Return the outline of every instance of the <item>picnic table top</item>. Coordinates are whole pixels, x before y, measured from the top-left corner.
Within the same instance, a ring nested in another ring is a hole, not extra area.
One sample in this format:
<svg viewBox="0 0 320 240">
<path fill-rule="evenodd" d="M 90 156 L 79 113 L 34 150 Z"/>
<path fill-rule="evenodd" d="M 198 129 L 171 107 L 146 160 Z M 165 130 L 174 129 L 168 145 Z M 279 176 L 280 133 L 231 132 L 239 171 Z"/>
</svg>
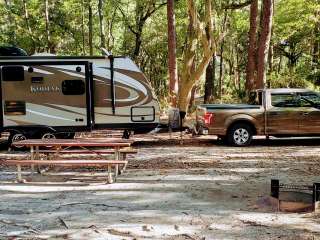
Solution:
<svg viewBox="0 0 320 240">
<path fill-rule="evenodd" d="M 17 142 L 12 143 L 13 145 L 18 146 L 24 146 L 28 147 L 33 146 L 50 146 L 54 147 L 65 146 L 70 146 L 97 147 L 130 147 L 133 141 L 132 140 L 116 139 L 27 139 L 29 140 L 24 140 Z"/>
</svg>

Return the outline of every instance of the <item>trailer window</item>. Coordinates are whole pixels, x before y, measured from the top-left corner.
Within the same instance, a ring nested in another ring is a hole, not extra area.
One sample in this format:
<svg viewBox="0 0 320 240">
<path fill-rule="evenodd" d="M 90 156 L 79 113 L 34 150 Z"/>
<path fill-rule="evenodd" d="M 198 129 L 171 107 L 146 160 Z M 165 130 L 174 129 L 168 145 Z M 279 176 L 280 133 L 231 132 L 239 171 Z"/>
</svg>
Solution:
<svg viewBox="0 0 320 240">
<path fill-rule="evenodd" d="M 24 67 L 22 66 L 3 66 L 2 69 L 2 80 L 5 81 L 24 81 Z"/>
<path fill-rule="evenodd" d="M 64 95 L 83 95 L 85 92 L 85 84 L 83 80 L 66 80 L 62 82 L 62 91 Z"/>
<path fill-rule="evenodd" d="M 4 108 L 4 115 L 25 115 L 26 113 L 26 103 L 23 101 L 5 101 Z"/>
</svg>

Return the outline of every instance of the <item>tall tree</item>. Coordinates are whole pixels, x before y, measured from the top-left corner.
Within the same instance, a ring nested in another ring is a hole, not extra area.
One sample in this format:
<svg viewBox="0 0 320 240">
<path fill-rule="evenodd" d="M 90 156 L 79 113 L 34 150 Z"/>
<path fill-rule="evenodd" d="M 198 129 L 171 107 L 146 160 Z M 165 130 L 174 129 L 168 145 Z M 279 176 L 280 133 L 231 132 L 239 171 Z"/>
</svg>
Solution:
<svg viewBox="0 0 320 240">
<path fill-rule="evenodd" d="M 91 3 L 91 0 L 89 0 L 88 3 L 88 20 L 89 36 L 89 51 L 91 57 L 93 54 L 93 15 Z"/>
<path fill-rule="evenodd" d="M 104 0 L 99 0 L 98 7 L 99 19 L 100 35 L 100 46 L 101 48 L 105 48 L 106 47 L 105 34 L 106 36 L 105 32 L 104 17 L 103 10 L 104 12 Z"/>
<path fill-rule="evenodd" d="M 176 56 L 176 40 L 175 21 L 174 4 L 174 0 L 168 0 L 167 7 L 168 30 L 168 59 L 169 81 L 169 90 L 170 102 L 172 106 L 176 106 L 176 94 L 178 79 L 177 63 Z"/>
<path fill-rule="evenodd" d="M 201 22 L 194 0 L 187 0 L 188 16 L 188 23 L 187 40 L 184 49 L 180 79 L 179 86 L 178 106 L 181 112 L 187 112 L 190 99 L 190 93 L 192 88 L 199 80 L 203 74 L 213 55 L 216 50 L 216 43 L 221 41 L 224 37 L 224 33 L 218 35 L 213 28 L 213 19 L 214 11 L 211 0 L 205 0 L 205 4 L 203 20 Z M 196 64 L 196 56 L 199 54 L 198 50 L 199 44 L 203 50 L 198 64 Z M 208 29 L 209 37 L 206 33 L 206 26 Z"/>
<path fill-rule="evenodd" d="M 9 40 L 10 44 L 15 45 L 16 43 L 16 39 L 15 26 L 15 22 L 14 15 L 13 17 L 11 6 L 12 8 L 12 4 L 11 0 L 4 0 L 5 5 L 7 12 L 7 18 L 8 30 Z"/>
<path fill-rule="evenodd" d="M 257 77 L 256 88 L 264 88 L 266 85 L 267 66 L 269 49 L 270 45 L 271 33 L 272 26 L 273 6 L 273 0 L 263 0 L 263 3 L 260 24 L 260 35 L 259 40 L 257 62 L 258 60 L 257 69 Z"/>
<path fill-rule="evenodd" d="M 135 9 L 135 24 L 133 25 L 129 20 L 126 12 L 122 9 L 120 5 L 118 3 L 118 7 L 121 12 L 130 31 L 134 34 L 135 38 L 135 43 L 134 50 L 132 54 L 132 58 L 135 60 L 137 59 L 140 53 L 141 43 L 142 45 L 142 39 L 143 29 L 145 25 L 147 20 L 158 10 L 163 6 L 167 4 L 167 2 L 162 2 L 164 1 L 157 2 L 157 0 L 144 1 L 140 0 L 136 0 Z"/>
<path fill-rule="evenodd" d="M 250 11 L 250 25 L 249 36 L 248 57 L 248 61 L 246 71 L 246 90 L 249 91 L 255 88 L 255 82 L 256 76 L 255 78 L 256 70 L 256 58 L 257 38 L 257 27 L 258 7 L 258 0 L 253 0 L 251 4 Z"/>
<path fill-rule="evenodd" d="M 50 20 L 49 16 L 50 12 L 49 0 L 45 0 L 45 20 L 46 32 L 47 48 L 47 52 L 54 52 L 52 46 L 51 39 L 50 24 Z"/>
<path fill-rule="evenodd" d="M 224 73 L 224 48 L 225 43 L 224 38 L 221 40 L 220 47 L 220 57 L 219 74 L 219 98 L 221 99 L 223 91 L 223 87 Z M 224 14 L 222 28 L 222 32 L 225 32 L 226 30 L 226 25 L 228 16 L 227 11 L 226 9 L 224 12 Z"/>
<path fill-rule="evenodd" d="M 215 75 L 216 66 L 215 61 L 216 63 L 216 58 L 215 54 L 214 54 L 209 63 L 206 69 L 205 82 L 205 88 L 204 99 L 204 103 L 206 104 L 211 103 L 215 96 Z"/>
<path fill-rule="evenodd" d="M 86 37 L 85 30 L 85 0 L 82 0 L 81 3 L 81 29 L 82 45 L 82 53 L 85 57 L 86 53 L 86 39 L 85 35 Z"/>
<path fill-rule="evenodd" d="M 35 39 L 30 23 L 28 7 L 27 2 L 26 0 L 23 0 L 23 10 L 24 14 L 25 24 L 28 30 L 28 33 L 31 39 L 32 43 L 32 51 L 30 52 L 34 53 L 36 50 L 36 43 Z"/>
<path fill-rule="evenodd" d="M 320 54 L 320 6 L 319 9 L 316 9 L 314 16 L 315 15 L 316 22 L 315 20 L 314 35 L 313 43 L 312 56 L 312 60 L 316 67 L 319 62 Z M 319 4 L 320 5 L 320 0 L 316 0 L 317 4 Z"/>
</svg>

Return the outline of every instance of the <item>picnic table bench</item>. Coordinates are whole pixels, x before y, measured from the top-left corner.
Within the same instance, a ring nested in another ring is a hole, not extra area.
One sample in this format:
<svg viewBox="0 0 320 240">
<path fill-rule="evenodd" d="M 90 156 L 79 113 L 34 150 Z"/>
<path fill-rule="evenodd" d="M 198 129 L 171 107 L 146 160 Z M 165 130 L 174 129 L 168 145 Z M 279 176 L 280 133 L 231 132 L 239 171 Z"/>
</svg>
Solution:
<svg viewBox="0 0 320 240">
<path fill-rule="evenodd" d="M 132 141 L 128 141 L 120 139 L 116 143 L 115 139 L 101 140 L 103 139 L 73 139 L 69 140 L 61 139 L 31 139 L 12 143 L 16 146 L 30 147 L 30 159 L 16 160 L 8 160 L 4 163 L 8 165 L 16 165 L 17 169 L 18 181 L 22 182 L 23 180 L 21 174 L 21 166 L 31 166 L 33 173 L 34 171 L 34 166 L 55 166 L 78 167 L 87 167 L 91 166 L 98 167 L 108 167 L 108 177 L 107 182 L 111 183 L 115 181 L 119 173 L 119 166 L 122 166 L 121 171 L 124 171 L 128 163 L 125 159 L 127 154 L 133 154 L 138 152 L 130 148 Z M 101 159 L 97 160 L 89 159 L 56 159 L 61 154 L 96 154 L 101 158 L 103 154 L 114 154 L 115 159 L 111 160 Z M 56 157 L 54 159 L 46 160 L 40 159 L 40 153 L 51 154 Z M 110 149 L 90 149 L 90 147 L 106 147 Z M 69 149 L 73 147 L 77 147 L 81 149 Z M 112 174 L 112 167 L 114 167 L 114 174 Z M 46 147 L 46 149 L 39 149 L 42 147 Z M 38 172 L 41 173 L 40 169 Z"/>
<path fill-rule="evenodd" d="M 18 180 L 19 182 L 23 182 L 23 180 L 21 172 L 21 166 L 39 165 L 54 166 L 75 167 L 103 167 L 107 166 L 108 168 L 107 183 L 112 183 L 117 180 L 116 179 L 118 175 L 118 166 L 121 165 L 126 165 L 128 161 L 106 160 L 8 160 L 4 163 L 7 165 L 16 165 L 17 167 L 17 174 Z M 116 167 L 115 168 L 114 173 L 114 177 L 112 177 L 112 166 Z"/>
</svg>

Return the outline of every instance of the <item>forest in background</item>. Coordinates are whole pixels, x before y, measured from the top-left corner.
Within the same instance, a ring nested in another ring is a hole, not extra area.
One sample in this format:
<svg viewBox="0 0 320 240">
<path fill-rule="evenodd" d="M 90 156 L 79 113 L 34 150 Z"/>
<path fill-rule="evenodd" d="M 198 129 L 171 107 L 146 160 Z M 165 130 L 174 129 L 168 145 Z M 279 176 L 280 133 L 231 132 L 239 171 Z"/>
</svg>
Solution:
<svg viewBox="0 0 320 240">
<path fill-rule="evenodd" d="M 105 48 L 114 55 L 129 55 L 148 77 L 163 107 L 178 104 L 179 110 L 186 110 L 194 104 L 195 98 L 199 98 L 197 102 L 236 102 L 244 100 L 247 90 L 264 87 L 307 87 L 316 90 L 320 84 L 320 0 L 160 0 L 0 0 L 0 44 L 22 47 L 30 54 L 47 52 L 59 55 L 101 55 L 101 48 Z"/>
</svg>

